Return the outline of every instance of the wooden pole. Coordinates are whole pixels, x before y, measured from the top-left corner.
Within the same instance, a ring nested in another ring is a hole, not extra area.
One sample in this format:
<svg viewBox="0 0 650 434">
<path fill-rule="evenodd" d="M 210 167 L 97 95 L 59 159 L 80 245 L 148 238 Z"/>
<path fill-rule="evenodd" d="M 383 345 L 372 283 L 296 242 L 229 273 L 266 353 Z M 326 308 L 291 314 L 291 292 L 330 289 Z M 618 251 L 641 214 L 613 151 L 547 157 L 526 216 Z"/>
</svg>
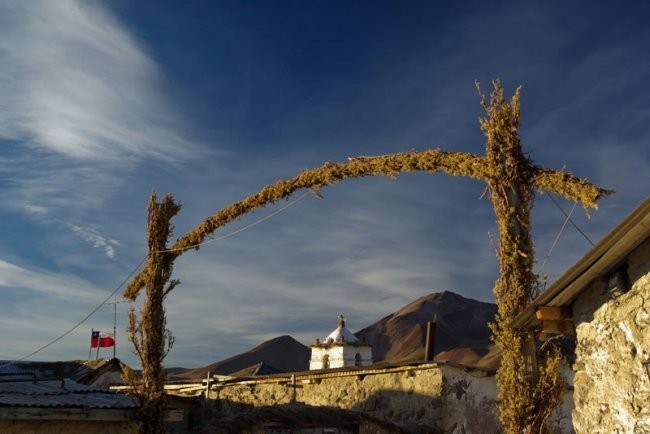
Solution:
<svg viewBox="0 0 650 434">
<path fill-rule="evenodd" d="M 206 400 L 209 399 L 209 394 L 211 378 L 211 374 L 209 370 L 207 373 L 206 384 L 205 398 Z"/>
<path fill-rule="evenodd" d="M 527 336 L 528 354 L 530 358 L 530 365 L 531 370 L 530 372 L 531 376 L 532 384 L 536 385 L 539 380 L 539 370 L 537 358 L 537 353 L 535 343 L 535 337 L 534 332 L 530 331 Z"/>
<path fill-rule="evenodd" d="M 427 321 L 427 330 L 425 346 L 425 361 L 429 362 L 434 360 L 434 356 L 435 350 L 435 338 L 437 322 L 437 317 L 436 319 L 435 315 L 433 321 Z"/>
<path fill-rule="evenodd" d="M 89 350 L 88 360 L 90 360 L 91 356 L 92 346 L 92 338 L 94 330 L 95 329 L 91 329 L 91 340 Z"/>
<path fill-rule="evenodd" d="M 116 324 L 117 314 L 117 310 L 116 305 L 117 307 L 117 301 L 113 302 L 114 308 L 114 325 L 113 332 L 114 330 L 113 337 L 114 340 L 113 345 L 113 359 L 117 358 L 116 357 L 116 341 L 117 343 L 116 334 Z"/>
<path fill-rule="evenodd" d="M 166 374 L 161 363 L 173 344 L 173 337 L 166 325 L 166 319 L 163 302 L 166 296 L 180 281 L 171 279 L 173 268 L 173 258 L 166 244 L 172 232 L 171 218 L 179 212 L 181 206 L 174 202 L 173 196 L 167 195 L 158 203 L 155 191 L 150 198 L 148 209 L 147 234 L 149 251 L 145 278 L 146 297 L 141 313 L 141 319 L 138 321 L 133 310 L 129 313 L 129 332 L 142 366 L 141 382 L 135 386 L 141 403 L 139 414 L 142 434 L 164 434 L 165 400 L 164 385 Z"/>
<path fill-rule="evenodd" d="M 303 188 L 317 189 L 351 178 L 381 175 L 394 177 L 401 172 L 425 171 L 431 173 L 442 171 L 454 176 L 465 176 L 486 181 L 499 227 L 499 262 L 500 278 L 495 282 L 494 293 L 499 312 L 492 326 L 496 344 L 503 350 L 502 363 L 496 377 L 499 390 L 500 419 L 505 432 L 518 434 L 539 428 L 540 424 L 534 420 L 556 404 L 555 399 L 549 399 L 549 393 L 560 390 L 559 382 L 551 381 L 547 392 L 534 388 L 519 373 L 523 364 L 522 339 L 510 326 L 511 321 L 527 306 L 535 278 L 532 272 L 534 251 L 530 234 L 530 215 L 535 189 L 557 193 L 569 199 L 582 202 L 585 207 L 595 207 L 598 198 L 612 193 L 566 172 L 547 169 L 534 165 L 522 151 L 518 131 L 520 119 L 519 89 L 510 101 L 505 100 L 501 83 L 495 80 L 489 104 L 481 97 L 488 116 L 479 120 L 487 138 L 486 155 L 480 156 L 467 153 L 434 150 L 401 153 L 374 157 L 350 158 L 347 163 L 326 163 L 320 168 L 303 171 L 293 178 L 281 180 L 267 186 L 258 192 L 217 212 L 178 240 L 170 247 L 166 246 L 168 231 L 149 231 L 150 253 L 148 265 L 127 286 L 123 296 L 134 301 L 142 287 L 147 289 L 145 312 L 152 306 L 162 310 L 162 286 L 169 280 L 174 259 L 190 249 L 198 249 L 204 239 L 217 229 L 245 214 L 289 196 Z M 134 344 L 143 358 L 143 378 L 159 381 L 161 352 L 157 346 L 164 338 L 164 312 L 155 315 L 143 314 L 141 323 L 144 340 L 141 346 Z M 163 212 L 158 226 L 163 227 L 180 208 L 169 197 L 171 204 L 160 206 L 168 210 Z M 153 391 L 149 396 L 153 399 L 162 392 L 162 386 L 148 387 L 152 383 L 145 380 L 144 384 Z M 178 282 L 172 281 L 165 294 Z M 160 240 L 151 243 L 152 237 Z"/>
</svg>

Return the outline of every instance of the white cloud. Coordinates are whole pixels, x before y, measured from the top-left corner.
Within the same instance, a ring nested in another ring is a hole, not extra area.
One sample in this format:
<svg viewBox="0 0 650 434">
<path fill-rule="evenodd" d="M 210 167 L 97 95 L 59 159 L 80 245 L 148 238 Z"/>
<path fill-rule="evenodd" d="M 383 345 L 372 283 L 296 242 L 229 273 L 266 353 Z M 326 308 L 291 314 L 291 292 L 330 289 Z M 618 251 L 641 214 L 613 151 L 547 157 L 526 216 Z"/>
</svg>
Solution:
<svg viewBox="0 0 650 434">
<path fill-rule="evenodd" d="M 25 356 L 69 331 L 91 312 L 110 294 L 110 288 L 99 288 L 89 281 L 65 273 L 48 271 L 32 267 L 28 268 L 0 259 L 0 295 L 2 299 L 0 306 L 0 328 L 8 332 L 0 335 L 0 359 L 15 359 Z M 56 344 L 31 357 L 30 360 L 64 360 L 79 359 L 87 357 L 90 328 L 112 332 L 113 320 L 113 307 L 105 305 Z M 130 348 L 124 333 L 124 304 L 119 305 L 118 333 L 120 349 L 125 359 L 131 362 Z"/>
<path fill-rule="evenodd" d="M 0 204 L 1 209 L 28 215 L 31 221 L 47 228 L 43 242 L 69 246 L 69 231 L 60 232 L 59 228 L 73 221 L 80 228 L 74 232 L 96 248 L 101 248 L 110 259 L 115 256 L 116 236 L 110 236 L 110 214 L 124 216 L 112 201 L 123 186 L 138 176 L 137 186 L 147 191 L 157 186 L 157 180 L 147 176 L 147 181 L 142 181 L 145 163 L 161 164 L 156 169 L 169 167 L 177 161 L 187 162 L 203 152 L 203 146 L 194 144 L 187 122 L 174 110 L 162 69 L 147 51 L 145 43 L 135 38 L 113 13 L 99 2 L 74 0 L 14 2 L 0 0 L 0 143 L 4 150 L 0 162 L 4 196 L 12 198 Z M 134 190 L 130 188 L 116 205 L 123 205 L 129 200 L 123 198 Z M 95 233 L 85 228 L 97 228 Z"/>
<path fill-rule="evenodd" d="M 68 300 L 92 300 L 96 298 L 99 293 L 91 284 L 75 276 L 63 275 L 51 272 L 28 269 L 0 259 L 0 287 L 3 292 L 12 291 L 28 291 L 32 293 L 39 293 L 51 297 Z"/>
<path fill-rule="evenodd" d="M 118 241 L 103 236 L 95 230 L 91 228 L 82 228 L 76 225 L 70 225 L 71 230 L 95 248 L 100 248 L 104 250 L 106 256 L 111 259 L 114 259 L 115 255 L 115 247 L 121 245 Z"/>
<path fill-rule="evenodd" d="M 34 204 L 29 202 L 25 202 L 22 206 L 25 211 L 30 214 L 37 215 L 42 215 L 47 213 L 47 208 L 39 205 Z"/>
<path fill-rule="evenodd" d="M 502 74 L 509 93 L 517 83 L 524 83 L 524 109 L 529 113 L 537 108 L 548 115 L 525 116 L 525 149 L 547 167 L 567 166 L 581 176 L 599 175 L 605 186 L 627 191 L 628 196 L 644 195 L 643 158 L 634 143 L 647 143 L 639 135 L 629 138 L 628 150 L 602 146 L 625 131 L 643 130 L 647 104 L 632 91 L 632 103 L 597 105 L 624 88 L 638 89 L 647 62 L 626 62 L 626 57 L 640 52 L 637 45 L 601 52 L 602 57 L 571 54 L 570 64 L 557 57 L 582 34 L 579 25 L 553 32 L 556 43 L 545 44 L 553 14 L 528 12 L 518 21 L 531 35 L 512 39 L 513 30 L 484 33 L 482 23 L 516 12 L 507 8 L 452 20 L 456 29 L 410 54 L 381 56 L 360 74 L 332 74 L 331 84 L 318 81 L 301 104 L 296 97 L 286 99 L 288 110 L 276 110 L 274 126 L 252 123 L 243 132 L 230 125 L 225 132 L 238 147 L 229 167 L 215 170 L 215 158 L 189 161 L 183 171 L 165 172 L 169 162 L 193 153 L 183 136 L 185 127 L 165 97 L 164 71 L 109 10 L 94 1 L 58 1 L 0 2 L 0 173 L 5 200 L 0 208 L 25 213 L 41 226 L 24 236 L 37 250 L 28 259 L 84 275 L 97 284 L 124 276 L 135 264 L 136 251 L 144 254 L 144 219 L 147 191 L 171 185 L 177 198 L 187 204 L 175 222 L 179 236 L 214 211 L 304 167 L 315 167 L 325 160 L 435 146 L 482 153 L 484 140 L 474 119 L 482 113 L 472 82 L 478 77 L 489 92 L 489 79 Z M 307 343 L 331 330 L 339 313 L 347 314 L 352 329 L 361 328 L 428 292 L 447 289 L 488 301 L 496 272 L 496 259 L 485 232 L 496 232 L 489 200 L 478 201 L 484 184 L 441 175 L 412 175 L 391 182 L 377 179 L 351 181 L 322 190 L 326 200 L 308 199 L 281 216 L 237 236 L 183 255 L 174 271 L 183 283 L 166 300 L 169 324 L 178 339 L 169 360 L 189 365 L 205 364 L 247 349 L 268 338 L 288 332 Z M 40 322 L 45 317 L 52 336 L 66 329 L 103 298 L 101 291 L 87 292 L 87 282 L 56 272 L 43 272 L 0 261 L 0 316 L 6 310 L 12 320 L 0 319 L 0 325 L 30 332 L 0 343 L 8 354 L 22 353 L 45 339 Z M 534 212 L 538 259 L 543 257 L 564 219 L 554 207 L 540 200 Z M 576 260 L 589 245 L 567 230 L 545 269 L 555 276 Z M 58 348 L 56 357 L 68 359 L 87 344 L 87 331 Z M 112 309 L 104 309 L 86 325 L 104 330 L 112 324 Z M 601 230 L 624 216 L 600 213 L 589 223 Z M 120 261 L 97 260 L 80 239 L 108 257 L 115 257 L 118 237 L 121 244 Z M 251 76 L 250 89 L 264 91 L 269 82 Z M 595 107 L 606 107 L 607 123 L 589 113 Z M 193 93 L 199 107 L 214 103 L 203 94 Z M 244 224 L 269 213 L 271 208 L 232 224 Z M 120 357 L 127 357 L 131 347 L 122 336 Z M 21 246 L 4 245 L 11 257 L 22 253 Z M 243 122 L 257 120 L 244 112 L 235 113 Z M 124 331 L 124 314 L 119 311 L 118 330 Z M 578 166 L 580 155 L 594 156 Z M 265 132 L 260 144 L 250 138 Z M 608 126 L 606 133 L 590 126 Z"/>
<path fill-rule="evenodd" d="M 0 136 L 13 139 L 26 140 L 31 144 L 71 158 L 87 160 L 111 160 L 150 157 L 168 159 L 182 157 L 192 145 L 182 137 L 182 127 L 163 96 L 161 74 L 158 67 L 144 49 L 108 11 L 95 2 L 62 1 L 23 2 L 0 5 L 0 63 L 0 95 L 3 101 L 0 119 Z"/>
<path fill-rule="evenodd" d="M 289 334 L 306 344 L 329 333 L 336 323 L 336 316 L 342 312 L 349 318 L 352 329 L 360 329 L 425 294 L 448 289 L 489 302 L 496 271 L 494 252 L 483 230 L 472 227 L 485 216 L 468 215 L 461 209 L 455 210 L 440 194 L 435 198 L 441 210 L 422 209 L 422 201 L 430 201 L 431 196 L 422 189 L 404 190 L 402 180 L 394 182 L 369 181 L 357 183 L 356 188 L 323 189 L 325 200 L 304 200 L 290 210 L 234 237 L 207 245 L 197 252 L 188 252 L 175 263 L 174 276 L 183 282 L 166 300 L 169 324 L 177 339 L 172 359 L 181 361 L 189 350 L 195 353 L 194 364 L 208 363 L 246 350 L 271 337 Z M 222 235 L 271 213 L 271 208 L 225 227 Z M 447 216 L 455 216 L 459 221 L 451 228 L 440 223 Z M 209 348 L 191 348 L 198 341 L 210 342 Z M 470 196 L 476 202 L 476 188 L 470 188 Z M 491 217 L 489 202 L 481 205 Z M 470 285 L 478 279 L 482 285 Z M 426 181 L 436 184 L 429 176 Z"/>
</svg>

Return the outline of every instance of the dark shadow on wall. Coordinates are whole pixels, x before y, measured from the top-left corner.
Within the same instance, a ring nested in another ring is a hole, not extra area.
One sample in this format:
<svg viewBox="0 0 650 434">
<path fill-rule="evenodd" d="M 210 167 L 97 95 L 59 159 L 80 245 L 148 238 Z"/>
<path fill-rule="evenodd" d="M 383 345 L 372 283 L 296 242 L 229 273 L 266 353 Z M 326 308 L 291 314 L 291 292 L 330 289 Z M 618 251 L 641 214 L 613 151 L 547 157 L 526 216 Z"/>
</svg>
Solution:
<svg viewBox="0 0 650 434">
<path fill-rule="evenodd" d="M 278 430 L 286 429 L 290 431 L 272 431 L 302 433 L 320 431 L 307 431 L 319 428 L 339 428 L 339 433 L 409 434 L 470 433 L 490 434 L 501 432 L 494 410 L 494 403 L 486 401 L 478 402 L 467 393 L 467 385 L 461 381 L 456 384 L 449 384 L 444 392 L 445 399 L 421 394 L 390 390 L 377 391 L 348 409 L 336 407 L 312 406 L 296 403 L 273 406 L 256 407 L 224 399 L 204 401 L 205 409 L 200 420 L 196 420 L 193 425 L 201 428 L 192 432 L 240 434 L 266 433 L 265 426 Z M 350 405 L 339 399 L 334 405 Z M 458 420 L 453 420 L 452 414 L 457 414 Z"/>
<path fill-rule="evenodd" d="M 334 407 L 314 406 L 298 403 L 257 407 L 225 400 L 221 400 L 212 403 L 211 411 L 204 413 L 208 417 L 200 421 L 195 421 L 194 425 L 202 427 L 192 432 L 207 434 L 250 434 L 273 433 L 321 433 L 323 429 L 340 434 L 405 434 L 413 432 L 405 430 L 388 421 L 382 420 L 361 412 Z"/>
<path fill-rule="evenodd" d="M 500 433 L 501 429 L 496 416 L 494 401 L 480 400 L 468 393 L 469 383 L 463 379 L 454 383 L 444 384 L 442 394 L 444 398 L 402 391 L 386 390 L 378 391 L 352 407 L 352 410 L 361 412 L 393 422 L 410 433 L 474 433 L 487 434 Z M 457 415 L 455 421 L 453 415 Z"/>
</svg>

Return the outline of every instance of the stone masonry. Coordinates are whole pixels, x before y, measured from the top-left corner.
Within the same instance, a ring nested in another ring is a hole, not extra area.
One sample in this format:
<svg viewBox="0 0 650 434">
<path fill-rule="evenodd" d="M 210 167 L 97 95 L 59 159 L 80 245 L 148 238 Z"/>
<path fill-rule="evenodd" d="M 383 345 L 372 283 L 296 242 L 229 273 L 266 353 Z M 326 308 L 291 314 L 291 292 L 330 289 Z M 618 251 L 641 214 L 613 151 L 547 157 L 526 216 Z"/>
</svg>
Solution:
<svg viewBox="0 0 650 434">
<path fill-rule="evenodd" d="M 573 424 L 577 433 L 602 433 L 635 434 L 650 433 L 650 379 L 642 364 L 650 355 L 650 238 L 631 252 L 627 259 L 627 274 L 629 282 L 629 290 L 620 294 L 609 292 L 606 280 L 596 281 L 575 300 L 573 308 L 578 343 L 575 366 Z"/>
<path fill-rule="evenodd" d="M 295 401 L 314 406 L 331 406 L 363 412 L 378 418 L 392 422 L 412 432 L 476 433 L 486 434 L 500 432 L 496 409 L 496 388 L 493 378 L 480 371 L 468 372 L 462 368 L 433 364 L 399 366 L 391 368 L 348 370 L 314 373 L 296 373 L 294 379 L 290 377 L 272 376 L 251 381 L 242 381 L 220 384 L 213 387 L 209 396 L 216 404 L 223 415 L 228 416 L 235 414 L 241 405 L 252 405 L 257 406 L 286 404 Z"/>
</svg>

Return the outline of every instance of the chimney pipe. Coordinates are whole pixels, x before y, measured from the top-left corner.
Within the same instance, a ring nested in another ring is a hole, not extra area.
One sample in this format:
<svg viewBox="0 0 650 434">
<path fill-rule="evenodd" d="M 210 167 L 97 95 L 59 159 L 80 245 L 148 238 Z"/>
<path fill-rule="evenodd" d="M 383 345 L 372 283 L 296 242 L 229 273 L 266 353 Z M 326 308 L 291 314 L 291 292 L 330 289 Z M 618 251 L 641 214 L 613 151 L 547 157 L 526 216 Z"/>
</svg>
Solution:
<svg viewBox="0 0 650 434">
<path fill-rule="evenodd" d="M 425 352 L 425 362 L 429 362 L 433 361 L 434 357 L 435 349 L 435 340 L 437 320 L 437 316 L 434 316 L 433 321 L 427 321 L 427 330 Z"/>
</svg>

